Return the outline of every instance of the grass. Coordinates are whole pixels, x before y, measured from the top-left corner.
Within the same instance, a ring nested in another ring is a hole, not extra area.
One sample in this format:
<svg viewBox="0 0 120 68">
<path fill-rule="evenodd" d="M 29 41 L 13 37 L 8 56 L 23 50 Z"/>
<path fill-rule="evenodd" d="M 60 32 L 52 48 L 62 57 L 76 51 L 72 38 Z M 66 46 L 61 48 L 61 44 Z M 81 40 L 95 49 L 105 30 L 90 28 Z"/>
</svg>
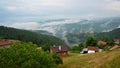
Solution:
<svg viewBox="0 0 120 68">
<path fill-rule="evenodd" d="M 116 68 L 119 67 L 120 68 L 120 64 L 117 63 L 120 63 L 120 49 L 117 49 L 113 51 L 100 52 L 100 53 L 89 54 L 85 54 L 73 53 L 69 53 L 69 57 L 63 58 L 63 64 L 58 66 L 60 67 L 58 68 L 112 68 L 113 65 L 114 67 L 115 68 L 116 65 Z"/>
</svg>

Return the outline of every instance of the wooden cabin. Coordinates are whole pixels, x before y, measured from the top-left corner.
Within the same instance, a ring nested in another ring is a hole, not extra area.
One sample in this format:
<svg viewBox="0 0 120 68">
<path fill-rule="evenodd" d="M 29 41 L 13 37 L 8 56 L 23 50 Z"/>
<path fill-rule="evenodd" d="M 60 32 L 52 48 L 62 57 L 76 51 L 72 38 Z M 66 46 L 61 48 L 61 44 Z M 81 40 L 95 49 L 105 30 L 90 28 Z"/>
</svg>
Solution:
<svg viewBox="0 0 120 68">
<path fill-rule="evenodd" d="M 61 57 L 67 57 L 68 55 L 68 47 L 63 45 L 61 46 L 54 46 L 50 47 L 50 53 L 51 53 L 55 52 L 56 53 Z"/>
</svg>

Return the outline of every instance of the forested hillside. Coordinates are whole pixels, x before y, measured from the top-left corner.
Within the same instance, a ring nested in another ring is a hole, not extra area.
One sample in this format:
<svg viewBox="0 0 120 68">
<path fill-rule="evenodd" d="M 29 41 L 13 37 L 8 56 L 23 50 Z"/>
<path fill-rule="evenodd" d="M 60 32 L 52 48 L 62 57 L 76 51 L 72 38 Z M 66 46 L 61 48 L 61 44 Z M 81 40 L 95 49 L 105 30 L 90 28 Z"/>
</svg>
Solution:
<svg viewBox="0 0 120 68">
<path fill-rule="evenodd" d="M 118 29 L 115 29 L 109 32 L 96 33 L 95 34 L 94 36 L 99 39 L 100 39 L 106 36 L 111 37 L 109 38 L 114 39 L 118 38 L 116 39 L 120 38 L 120 28 L 116 28 Z"/>
<path fill-rule="evenodd" d="M 85 41 L 88 36 L 93 36 L 97 39 L 100 40 L 98 39 L 103 39 L 104 37 L 108 37 L 112 39 L 119 39 L 120 37 L 120 28 L 116 28 L 118 29 L 115 29 L 109 32 L 105 32 L 93 33 L 70 33 L 66 36 L 69 42 L 69 43 L 73 44 L 82 42 L 86 42 Z"/>
<path fill-rule="evenodd" d="M 0 26 L 0 38 L 3 39 L 11 39 L 23 41 L 28 42 L 32 42 L 40 46 L 45 46 L 45 45 L 49 46 L 54 45 L 61 45 L 65 44 L 64 41 L 63 41 L 60 39 L 56 37 L 47 35 L 40 34 L 33 32 L 25 30 L 17 29 L 8 27 Z"/>
</svg>

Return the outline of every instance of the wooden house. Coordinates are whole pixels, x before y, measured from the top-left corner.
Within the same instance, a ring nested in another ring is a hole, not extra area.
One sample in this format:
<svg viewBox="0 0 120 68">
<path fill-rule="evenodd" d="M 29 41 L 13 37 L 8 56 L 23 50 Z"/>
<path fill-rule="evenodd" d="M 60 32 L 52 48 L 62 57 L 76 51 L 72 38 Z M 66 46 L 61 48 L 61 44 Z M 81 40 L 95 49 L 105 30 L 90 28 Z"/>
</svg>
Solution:
<svg viewBox="0 0 120 68">
<path fill-rule="evenodd" d="M 63 45 L 64 46 L 54 46 L 50 47 L 50 53 L 54 53 L 53 52 L 57 53 L 60 57 L 64 57 L 68 56 L 68 47 Z"/>
</svg>

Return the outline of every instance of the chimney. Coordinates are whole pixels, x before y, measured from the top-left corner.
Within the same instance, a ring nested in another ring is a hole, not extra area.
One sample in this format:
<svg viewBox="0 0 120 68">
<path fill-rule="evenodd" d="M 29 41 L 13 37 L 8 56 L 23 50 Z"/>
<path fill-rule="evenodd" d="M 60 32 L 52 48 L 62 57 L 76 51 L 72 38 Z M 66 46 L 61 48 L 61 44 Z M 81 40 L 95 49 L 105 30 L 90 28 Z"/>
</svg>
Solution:
<svg viewBox="0 0 120 68">
<path fill-rule="evenodd" d="M 61 46 L 59 46 L 59 50 L 61 50 Z"/>
</svg>

